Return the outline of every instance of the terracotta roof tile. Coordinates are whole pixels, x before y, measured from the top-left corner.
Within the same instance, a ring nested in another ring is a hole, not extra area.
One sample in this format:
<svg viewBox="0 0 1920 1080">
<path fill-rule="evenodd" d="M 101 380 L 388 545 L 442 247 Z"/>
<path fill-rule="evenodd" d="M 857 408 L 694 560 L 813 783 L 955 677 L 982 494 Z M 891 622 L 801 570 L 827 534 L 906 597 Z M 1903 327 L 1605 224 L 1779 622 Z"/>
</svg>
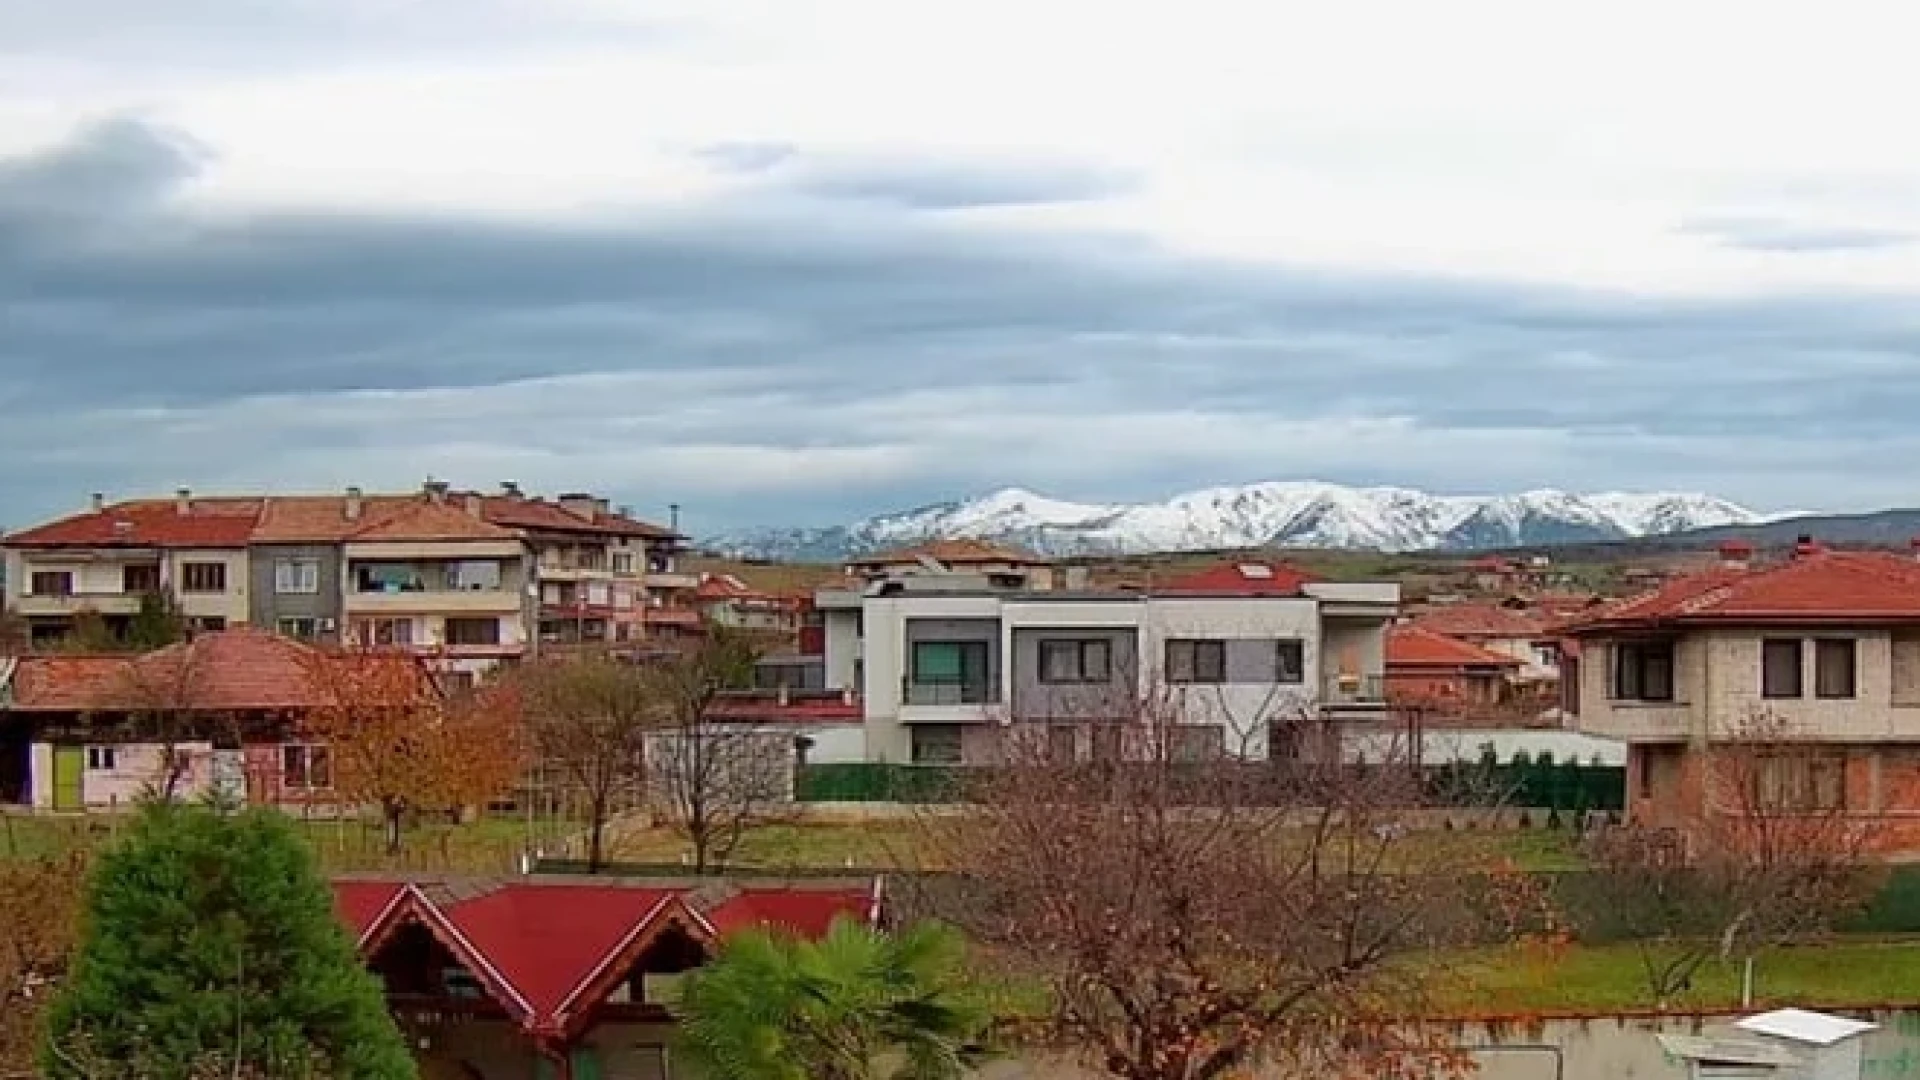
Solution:
<svg viewBox="0 0 1920 1080">
<path fill-rule="evenodd" d="M 192 498 L 184 515 L 173 499 L 134 500 L 108 505 L 100 511 L 75 515 L 5 536 L 4 545 L 11 547 L 70 547 L 242 548 L 247 545 L 260 510 L 260 500 L 251 498 Z"/>
<path fill-rule="evenodd" d="M 338 542 L 372 522 L 384 519 L 405 504 L 419 500 L 417 495 L 374 494 L 361 496 L 359 517 L 348 517 L 348 497 L 341 495 L 309 495 L 271 496 L 264 499 L 259 522 L 253 535 L 253 543 Z"/>
<path fill-rule="evenodd" d="M 1226 562 L 1154 585 L 1150 591 L 1155 596 L 1200 596 L 1295 597 L 1303 595 L 1303 587 L 1318 580 L 1315 576 L 1283 562 L 1241 560 Z"/>
<path fill-rule="evenodd" d="M 1545 621 L 1532 615 L 1500 604 L 1462 603 L 1437 606 L 1424 611 L 1415 618 L 1414 624 L 1443 635 L 1466 639 L 1529 638 L 1545 636 L 1547 629 Z"/>
<path fill-rule="evenodd" d="M 857 567 L 874 567 L 913 564 L 925 556 L 948 566 L 960 566 L 1002 563 L 1030 566 L 1050 565 L 1050 561 L 1042 557 L 977 538 L 955 538 L 935 541 L 848 560 L 847 565 Z"/>
<path fill-rule="evenodd" d="M 455 503 L 440 503 L 421 498 L 397 505 L 373 517 L 345 537 L 347 543 L 419 542 L 440 541 L 494 541 L 519 539 L 518 531 L 482 520 Z"/>
<path fill-rule="evenodd" d="M 1484 649 L 1467 641 L 1441 634 L 1417 625 L 1401 624 L 1389 629 L 1385 647 L 1385 663 L 1390 673 L 1396 668 L 1452 668 L 1493 667 L 1517 669 L 1523 665 L 1518 659 Z"/>
<path fill-rule="evenodd" d="M 1646 625 L 1791 621 L 1920 622 L 1920 561 L 1887 554 L 1816 549 L 1775 565 L 1750 569 L 1718 568 L 1674 578 L 1651 591 L 1602 606 L 1568 624 L 1564 631 L 1575 634 Z"/>
<path fill-rule="evenodd" d="M 551 500 L 532 497 L 513 498 L 499 495 L 482 496 L 482 513 L 486 520 L 504 526 L 527 529 L 660 539 L 682 539 L 670 529 L 619 514 L 595 512 L 591 520 Z M 457 502 L 465 496 L 457 492 L 449 498 Z"/>
</svg>

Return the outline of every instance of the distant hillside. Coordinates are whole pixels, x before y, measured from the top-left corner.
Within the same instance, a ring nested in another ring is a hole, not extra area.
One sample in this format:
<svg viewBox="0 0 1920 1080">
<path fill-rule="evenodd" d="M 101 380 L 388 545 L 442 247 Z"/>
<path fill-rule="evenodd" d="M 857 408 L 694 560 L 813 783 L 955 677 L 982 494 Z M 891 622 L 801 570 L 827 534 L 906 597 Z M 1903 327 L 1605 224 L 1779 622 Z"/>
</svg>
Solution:
<svg viewBox="0 0 1920 1080">
<path fill-rule="evenodd" d="M 1606 543 L 1563 546 L 1553 549 L 1557 557 L 1610 561 L 1619 561 L 1652 554 L 1708 550 L 1730 539 L 1745 540 L 1761 548 L 1784 548 L 1792 545 L 1801 535 L 1811 535 L 1823 543 L 1844 547 L 1906 549 L 1914 538 L 1920 535 L 1920 509 L 1896 509 L 1856 515 L 1809 515 L 1748 524 L 1716 526 L 1664 535 L 1648 536 Z"/>
</svg>

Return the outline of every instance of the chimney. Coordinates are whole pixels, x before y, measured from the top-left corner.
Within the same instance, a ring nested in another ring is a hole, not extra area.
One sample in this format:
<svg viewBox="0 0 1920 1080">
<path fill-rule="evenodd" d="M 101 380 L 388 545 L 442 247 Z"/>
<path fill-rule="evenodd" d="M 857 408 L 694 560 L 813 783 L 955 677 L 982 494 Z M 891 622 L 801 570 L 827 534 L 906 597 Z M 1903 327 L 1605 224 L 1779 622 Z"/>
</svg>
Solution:
<svg viewBox="0 0 1920 1080">
<path fill-rule="evenodd" d="M 1816 554 L 1822 550 L 1811 534 L 1801 534 L 1797 539 L 1793 551 L 1793 558 L 1800 559 Z"/>
<path fill-rule="evenodd" d="M 1718 551 L 1722 567 L 1731 570 L 1745 570 L 1749 568 L 1753 552 L 1752 546 L 1744 540 L 1733 539 L 1724 542 L 1719 546 Z"/>
<path fill-rule="evenodd" d="M 1910 541 L 1910 546 L 1914 553 L 1915 559 L 1920 559 L 1920 536 L 1917 536 Z"/>
<path fill-rule="evenodd" d="M 96 492 L 91 494 L 90 499 L 91 512 L 96 513 L 100 513 L 104 511 L 105 507 L 105 499 L 103 493 Z"/>
<path fill-rule="evenodd" d="M 525 497 L 517 481 L 509 480 L 500 481 L 500 487 L 504 496 L 511 500 L 518 501 Z"/>
<path fill-rule="evenodd" d="M 482 498 L 478 494 L 470 493 L 465 496 L 465 508 L 468 514 L 476 519 L 484 519 Z"/>
<path fill-rule="evenodd" d="M 428 478 L 423 485 L 423 490 L 431 502 L 438 504 L 444 504 L 450 489 L 450 484 L 446 481 Z"/>
<path fill-rule="evenodd" d="M 363 511 L 362 496 L 362 489 L 356 486 L 351 486 L 346 489 L 344 508 L 344 515 L 347 520 L 358 520 L 361 516 Z"/>
<path fill-rule="evenodd" d="M 595 509 L 598 515 L 603 516 L 607 515 L 611 513 L 611 504 L 609 499 L 603 498 L 595 498 L 594 503 Z"/>
<path fill-rule="evenodd" d="M 178 515 L 185 516 L 191 514 L 191 490 L 186 487 L 179 487 L 175 493 L 175 508 Z"/>
<path fill-rule="evenodd" d="M 617 515 L 622 518 L 631 519 L 634 512 L 631 505 L 622 505 L 617 508 Z"/>
<path fill-rule="evenodd" d="M 584 520 L 593 521 L 598 501 L 589 493 L 566 493 L 558 496 L 557 501 L 563 509 Z"/>
</svg>

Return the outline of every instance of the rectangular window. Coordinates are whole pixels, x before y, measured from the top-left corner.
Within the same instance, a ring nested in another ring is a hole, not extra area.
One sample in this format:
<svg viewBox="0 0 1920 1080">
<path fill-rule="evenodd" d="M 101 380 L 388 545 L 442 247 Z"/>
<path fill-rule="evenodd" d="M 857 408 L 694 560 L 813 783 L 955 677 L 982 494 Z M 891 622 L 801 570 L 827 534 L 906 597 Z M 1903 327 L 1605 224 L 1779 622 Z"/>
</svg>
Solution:
<svg viewBox="0 0 1920 1080">
<path fill-rule="evenodd" d="M 317 594 L 319 590 L 319 562 L 315 559 L 298 558 L 276 559 L 275 568 L 275 592 L 282 594 Z"/>
<path fill-rule="evenodd" d="M 445 640 L 447 645 L 464 646 L 488 646 L 501 644 L 500 621 L 496 618 L 446 618 L 445 623 Z"/>
<path fill-rule="evenodd" d="M 1165 647 L 1165 668 L 1168 681 L 1177 684 L 1217 684 L 1225 682 L 1225 642 L 1218 640 L 1173 639 L 1167 641 Z"/>
<path fill-rule="evenodd" d="M 1111 643 L 1104 639 L 1084 639 L 1080 640 L 1044 640 L 1039 642 L 1040 681 L 1044 683 L 1105 683 L 1111 677 Z"/>
<path fill-rule="evenodd" d="M 283 750 L 283 766 L 282 783 L 285 788 L 305 790 L 323 790 L 331 787 L 330 757 L 327 747 L 319 745 L 284 745 Z"/>
<path fill-rule="evenodd" d="M 220 616 L 196 616 L 188 618 L 188 624 L 190 628 L 197 632 L 213 633 L 225 630 L 227 626 L 227 620 Z"/>
<path fill-rule="evenodd" d="M 1829 753 L 1763 755 L 1758 760 L 1758 796 L 1763 810 L 1803 813 L 1840 810 L 1844 808 L 1844 755 Z"/>
<path fill-rule="evenodd" d="M 117 755 L 116 748 L 109 746 L 89 746 L 86 751 L 86 766 L 89 771 L 111 771 L 115 769 L 117 764 Z"/>
<path fill-rule="evenodd" d="M 1170 748 L 1171 761 L 1187 763 L 1218 760 L 1225 755 L 1225 729 L 1219 725 L 1177 724 L 1170 727 L 1173 744 Z"/>
<path fill-rule="evenodd" d="M 304 641 L 313 641 L 318 639 L 318 620 L 310 617 L 285 617 L 277 620 L 277 631 L 283 636 Z"/>
<path fill-rule="evenodd" d="M 936 641 L 913 642 L 908 692 L 909 702 L 913 704 L 975 704 L 988 702 L 992 697 L 989 674 L 989 643 L 985 641 L 937 642 Z"/>
<path fill-rule="evenodd" d="M 462 591 L 496 590 L 500 588 L 502 576 L 500 563 L 496 560 L 469 560 L 450 564 L 447 570 L 448 585 L 452 589 Z"/>
<path fill-rule="evenodd" d="M 1613 698 L 1617 700 L 1656 702 L 1674 701 L 1674 662 L 1675 650 L 1673 641 L 1618 642 L 1613 649 Z"/>
<path fill-rule="evenodd" d="M 1276 642 L 1275 661 L 1275 681 L 1279 683 L 1299 684 L 1305 681 L 1304 641 L 1297 639 L 1281 639 Z"/>
<path fill-rule="evenodd" d="M 401 618 L 371 618 L 359 623 L 357 638 L 362 646 L 408 646 L 413 644 L 413 623 L 411 619 Z"/>
<path fill-rule="evenodd" d="M 1638 761 L 1638 798 L 1649 799 L 1653 797 L 1653 770 L 1657 751 L 1651 747 L 1640 747 L 1632 750 Z"/>
<path fill-rule="evenodd" d="M 131 594 L 144 594 L 158 591 L 160 587 L 159 566 L 147 564 L 123 566 L 122 575 L 122 591 Z"/>
<path fill-rule="evenodd" d="M 1047 755 L 1050 762 L 1056 765 L 1068 765 L 1074 763 L 1077 757 L 1077 729 L 1069 725 L 1053 725 L 1047 729 Z"/>
<path fill-rule="evenodd" d="M 33 571 L 30 577 L 30 594 L 38 596 L 73 596 L 73 574 L 68 571 Z"/>
<path fill-rule="evenodd" d="M 612 569 L 614 573 L 624 575 L 633 573 L 635 568 L 635 557 L 632 551 L 615 551 L 612 555 Z"/>
<path fill-rule="evenodd" d="M 1096 724 L 1090 727 L 1092 756 L 1094 760 L 1110 762 L 1122 760 L 1122 731 L 1116 727 Z"/>
<path fill-rule="evenodd" d="M 1765 698 L 1798 698 L 1802 696 L 1802 642 L 1798 639 L 1765 639 L 1762 644 L 1762 693 Z"/>
<path fill-rule="evenodd" d="M 1851 638 L 1816 639 L 1815 646 L 1815 696 L 1824 699 L 1848 699 L 1856 697 L 1856 642 Z"/>
<path fill-rule="evenodd" d="M 962 733 L 960 725 L 917 725 L 911 728 L 911 748 L 912 762 L 916 764 L 959 764 L 962 760 Z"/>
<path fill-rule="evenodd" d="M 215 562 L 188 562 L 182 566 L 182 591 L 189 593 L 221 593 L 226 591 L 227 583 L 226 576 L 227 568 L 225 563 Z"/>
</svg>

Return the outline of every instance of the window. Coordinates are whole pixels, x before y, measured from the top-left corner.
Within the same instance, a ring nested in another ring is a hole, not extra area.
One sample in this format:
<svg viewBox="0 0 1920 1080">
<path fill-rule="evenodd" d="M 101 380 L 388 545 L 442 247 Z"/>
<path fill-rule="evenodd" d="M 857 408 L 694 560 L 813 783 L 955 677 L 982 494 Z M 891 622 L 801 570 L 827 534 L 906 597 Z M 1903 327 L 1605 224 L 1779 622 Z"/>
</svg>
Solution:
<svg viewBox="0 0 1920 1080">
<path fill-rule="evenodd" d="M 88 746 L 86 752 L 86 768 L 90 771 L 111 771 L 116 768 L 117 760 L 116 748 L 109 746 Z"/>
<path fill-rule="evenodd" d="M 617 574 L 633 574 L 635 567 L 635 557 L 632 551 L 616 551 L 611 554 L 612 571 Z"/>
<path fill-rule="evenodd" d="M 413 644 L 413 623 L 411 619 L 401 618 L 374 618 L 362 621 L 359 625 L 358 640 L 364 646 L 404 646 Z"/>
<path fill-rule="evenodd" d="M 388 593 L 425 591 L 418 569 L 411 564 L 397 563 L 361 564 L 354 567 L 355 590 L 364 593 Z"/>
<path fill-rule="evenodd" d="M 438 674 L 437 678 L 440 686 L 443 691 L 450 694 L 462 693 L 473 690 L 477 684 L 477 678 L 475 673 L 470 671 L 445 671 Z"/>
<path fill-rule="evenodd" d="M 1165 668 L 1168 681 L 1179 684 L 1207 683 L 1216 684 L 1225 682 L 1225 641 L 1215 640 L 1176 639 L 1165 642 Z"/>
<path fill-rule="evenodd" d="M 315 559 L 276 559 L 275 568 L 275 592 L 282 594 L 316 594 L 319 590 L 319 562 Z"/>
<path fill-rule="evenodd" d="M 990 695 L 988 671 L 989 643 L 982 641 L 940 642 L 913 642 L 908 692 L 909 702 L 915 704 L 973 704 L 986 702 Z"/>
<path fill-rule="evenodd" d="M 212 633 L 225 630 L 227 626 L 227 621 L 224 617 L 216 616 L 195 616 L 188 619 L 188 626 L 196 632 Z"/>
<path fill-rule="evenodd" d="M 1652 747 L 1640 747 L 1631 750 L 1638 763 L 1637 781 L 1638 785 L 1638 797 L 1642 799 L 1652 799 L 1654 784 L 1652 775 L 1657 751 Z"/>
<path fill-rule="evenodd" d="M 1798 698 L 1802 696 L 1802 642 L 1798 639 L 1765 639 L 1762 644 L 1762 693 L 1765 698 Z"/>
<path fill-rule="evenodd" d="M 1174 762 L 1198 762 L 1216 760 L 1224 756 L 1225 748 L 1225 731 L 1221 725 L 1199 725 L 1177 724 L 1171 727 L 1172 745 L 1169 749 L 1171 758 Z"/>
<path fill-rule="evenodd" d="M 1674 644 L 1670 641 L 1620 642 L 1613 647 L 1613 698 L 1617 700 L 1663 702 L 1674 701 Z"/>
<path fill-rule="evenodd" d="M 182 591 L 190 593 L 220 593 L 226 591 L 226 564 L 216 562 L 188 562 L 182 566 Z"/>
<path fill-rule="evenodd" d="M 1852 638 L 1816 639 L 1815 646 L 1815 696 L 1824 699 L 1849 699 L 1856 696 L 1856 643 Z"/>
<path fill-rule="evenodd" d="M 916 764 L 959 764 L 962 759 L 962 734 L 960 725 L 916 725 L 911 730 L 911 761 Z"/>
<path fill-rule="evenodd" d="M 1098 683 L 1108 681 L 1111 675 L 1111 643 L 1103 639 L 1079 640 L 1043 640 L 1039 643 L 1040 681 L 1044 683 Z"/>
<path fill-rule="evenodd" d="M 451 564 L 446 572 L 450 588 L 464 591 L 497 590 L 501 585 L 501 564 L 495 560 L 469 560 Z"/>
<path fill-rule="evenodd" d="M 156 565 L 142 564 L 125 566 L 122 571 L 122 591 L 131 594 L 144 594 L 158 591 L 160 587 L 159 569 Z"/>
<path fill-rule="evenodd" d="M 1053 725 L 1047 729 L 1047 754 L 1049 762 L 1056 765 L 1068 765 L 1074 763 L 1077 757 L 1077 729 L 1069 725 Z"/>
<path fill-rule="evenodd" d="M 1793 812 L 1812 812 L 1844 809 L 1844 756 L 1837 754 L 1781 754 L 1761 756 L 1758 763 L 1758 796 L 1762 809 Z"/>
<path fill-rule="evenodd" d="M 282 785 L 287 788 L 307 790 L 331 788 L 331 769 L 328 748 L 320 745 L 287 745 L 283 748 L 283 762 Z"/>
<path fill-rule="evenodd" d="M 1090 727 L 1092 756 L 1095 761 L 1112 762 L 1122 760 L 1122 732 L 1118 727 L 1097 724 Z"/>
<path fill-rule="evenodd" d="M 456 646 L 483 646 L 498 645 L 501 639 L 499 619 L 495 618 L 446 618 L 445 623 L 445 644 Z"/>
<path fill-rule="evenodd" d="M 1281 639 L 1276 641 L 1275 660 L 1275 681 L 1281 683 L 1302 683 L 1305 679 L 1305 659 L 1304 642 L 1299 639 Z"/>
<path fill-rule="evenodd" d="M 311 617 L 285 617 L 277 620 L 277 630 L 283 636 L 304 641 L 312 641 L 318 639 L 318 620 Z"/>
<path fill-rule="evenodd" d="M 73 596 L 73 574 L 68 571 L 34 571 L 30 578 L 30 591 L 32 595 L 43 596 Z"/>
</svg>

